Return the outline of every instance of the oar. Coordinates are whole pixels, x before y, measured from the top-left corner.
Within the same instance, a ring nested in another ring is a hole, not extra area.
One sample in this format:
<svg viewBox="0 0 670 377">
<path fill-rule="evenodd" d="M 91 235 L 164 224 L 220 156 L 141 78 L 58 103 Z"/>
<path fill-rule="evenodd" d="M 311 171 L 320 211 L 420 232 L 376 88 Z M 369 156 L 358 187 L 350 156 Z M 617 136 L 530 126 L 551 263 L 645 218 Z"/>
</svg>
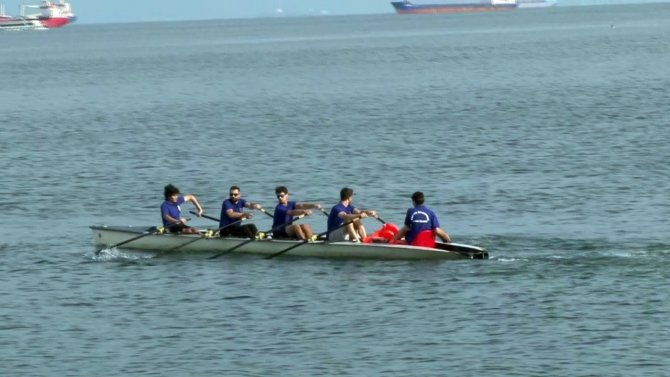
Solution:
<svg viewBox="0 0 670 377">
<path fill-rule="evenodd" d="M 104 250 L 114 248 L 131 242 L 136 240 L 153 234 L 158 233 L 161 229 L 154 226 L 151 227 L 146 229 L 143 234 L 140 235 L 119 243 L 114 245 L 109 246 L 96 251 L 95 254 L 97 256 Z"/>
<path fill-rule="evenodd" d="M 206 218 L 217 222 L 221 221 L 217 218 L 216 218 L 202 214 L 201 217 Z M 261 207 L 259 210 L 259 211 L 264 213 L 270 217 L 274 218 L 274 216 Z M 193 211 L 190 211 L 190 213 L 197 215 L 197 213 Z"/>
<path fill-rule="evenodd" d="M 256 239 L 252 239 L 245 241 L 235 246 L 228 250 L 219 253 L 213 256 L 209 257 L 209 259 L 214 259 L 232 252 L 237 249 L 251 242 L 256 241 Z M 301 218 L 305 216 L 305 214 L 304 214 L 292 219 L 287 223 L 279 225 L 265 232 L 260 232 L 263 233 L 268 233 L 273 232 L 281 228 L 282 227 L 287 226 Z"/>
<path fill-rule="evenodd" d="M 158 228 L 154 226 L 146 229 L 143 234 L 117 244 L 106 247 L 95 252 L 95 256 L 99 255 L 102 250 L 114 248 L 131 242 L 138 239 L 160 232 L 166 228 Z M 167 227 L 180 223 L 182 221 L 178 221 L 173 223 L 168 224 Z M 185 217 L 186 221 L 190 221 L 190 218 L 186 218 Z"/>
<path fill-rule="evenodd" d="M 386 222 L 378 216 L 375 216 L 375 218 L 381 222 L 383 223 L 381 224 L 386 224 Z M 329 213 L 325 210 L 322 208 L 320 209 L 323 214 L 327 216 L 329 216 Z"/>
<path fill-rule="evenodd" d="M 383 224 L 386 224 L 386 220 L 385 222 L 377 213 L 377 216 L 371 216 L 374 217 L 378 220 Z M 365 211 L 369 211 L 364 209 L 359 209 L 359 210 L 364 212 Z"/>
<path fill-rule="evenodd" d="M 202 239 L 209 238 L 205 235 L 202 236 L 197 238 L 196 238 L 185 243 L 172 248 L 165 251 L 164 253 L 167 253 L 188 245 Z M 236 221 L 219 228 L 213 231 L 213 235 L 220 231 L 224 229 L 239 223 L 245 219 L 240 219 Z"/>
<path fill-rule="evenodd" d="M 289 251 L 305 244 L 309 242 L 309 240 L 303 240 L 303 241 L 297 244 L 291 246 L 285 249 L 270 255 L 265 258 L 267 259 L 271 259 L 275 257 L 285 253 Z M 323 236 L 327 236 L 330 233 L 334 231 L 350 224 L 357 220 L 358 219 L 354 219 L 349 221 L 345 222 L 339 226 L 329 231 L 326 231 L 321 233 L 316 236 L 317 239 Z"/>
<path fill-rule="evenodd" d="M 267 215 L 272 218 L 273 218 L 275 217 L 264 209 L 265 208 L 261 208 L 257 210 Z"/>
<path fill-rule="evenodd" d="M 217 218 L 216 218 L 206 215 L 203 214 L 199 216 L 205 218 L 218 222 L 221 221 Z M 191 214 L 198 215 L 198 213 L 194 211 L 189 211 Z"/>
</svg>

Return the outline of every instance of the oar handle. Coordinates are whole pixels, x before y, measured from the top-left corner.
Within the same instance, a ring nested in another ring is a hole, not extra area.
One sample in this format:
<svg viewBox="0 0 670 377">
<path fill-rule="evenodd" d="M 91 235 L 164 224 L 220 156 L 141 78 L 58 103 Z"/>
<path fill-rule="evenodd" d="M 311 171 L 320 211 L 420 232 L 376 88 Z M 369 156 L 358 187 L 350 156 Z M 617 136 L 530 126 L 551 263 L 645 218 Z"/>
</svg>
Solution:
<svg viewBox="0 0 670 377">
<path fill-rule="evenodd" d="M 377 215 L 378 216 L 374 216 L 375 218 L 381 222 L 383 223 L 381 224 L 386 224 L 386 223 L 382 218 Z M 329 214 L 325 209 L 321 208 L 320 209 L 321 211 L 324 215 L 329 216 Z"/>
<path fill-rule="evenodd" d="M 274 218 L 274 216 L 268 212 L 263 208 L 262 207 L 257 210 L 267 215 L 272 218 Z"/>
</svg>

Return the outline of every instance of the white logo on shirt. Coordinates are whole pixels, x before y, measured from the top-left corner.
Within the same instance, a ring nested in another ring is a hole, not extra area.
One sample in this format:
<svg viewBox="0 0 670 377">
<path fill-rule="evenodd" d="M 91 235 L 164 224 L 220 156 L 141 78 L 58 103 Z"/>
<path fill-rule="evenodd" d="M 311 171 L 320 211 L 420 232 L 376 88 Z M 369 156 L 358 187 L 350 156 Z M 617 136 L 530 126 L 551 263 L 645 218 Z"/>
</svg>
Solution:
<svg viewBox="0 0 670 377">
<path fill-rule="evenodd" d="M 414 223 L 427 223 L 430 221 L 427 213 L 420 211 L 415 211 L 417 212 L 413 213 L 410 220 Z M 419 216 L 423 216 L 422 217 L 418 217 Z M 416 216 L 417 218 L 415 219 Z"/>
</svg>

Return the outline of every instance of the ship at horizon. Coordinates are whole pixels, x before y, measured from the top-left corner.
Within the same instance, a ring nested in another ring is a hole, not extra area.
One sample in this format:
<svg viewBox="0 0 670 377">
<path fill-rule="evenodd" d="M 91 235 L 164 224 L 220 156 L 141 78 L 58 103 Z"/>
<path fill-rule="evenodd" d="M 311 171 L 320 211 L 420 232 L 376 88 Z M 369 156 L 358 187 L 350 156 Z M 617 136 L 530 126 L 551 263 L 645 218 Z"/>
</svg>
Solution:
<svg viewBox="0 0 670 377">
<path fill-rule="evenodd" d="M 554 0 L 449 0 L 441 2 L 433 1 L 429 3 L 405 0 L 403 1 L 394 1 L 390 3 L 398 14 L 429 14 L 452 13 L 466 13 L 490 11 L 500 11 L 527 8 L 544 8 L 554 6 L 557 2 Z"/>
<path fill-rule="evenodd" d="M 58 2 L 50 1 L 42 1 L 37 5 L 25 5 L 22 3 L 19 8 L 20 16 L 10 16 L 5 13 L 4 4 L 0 4 L 0 30 L 42 30 L 61 27 L 76 21 L 76 17 L 73 13 L 70 3 L 64 0 L 59 0 Z M 26 8 L 32 8 L 39 9 L 40 13 L 26 14 Z"/>
</svg>

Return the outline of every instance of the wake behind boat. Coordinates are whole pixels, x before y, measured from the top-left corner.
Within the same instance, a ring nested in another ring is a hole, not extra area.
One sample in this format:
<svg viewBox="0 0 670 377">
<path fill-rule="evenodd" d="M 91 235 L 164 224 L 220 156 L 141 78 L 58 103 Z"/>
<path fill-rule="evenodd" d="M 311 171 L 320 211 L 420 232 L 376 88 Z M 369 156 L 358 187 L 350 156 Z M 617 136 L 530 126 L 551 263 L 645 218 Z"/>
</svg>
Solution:
<svg viewBox="0 0 670 377">
<path fill-rule="evenodd" d="M 35 30 L 56 28 L 64 26 L 75 21 L 76 17 L 72 11 L 70 3 L 64 0 L 60 0 L 59 2 L 43 1 L 38 5 L 20 5 L 20 15 L 15 17 L 5 14 L 4 5 L 0 4 L 0 30 Z M 35 8 L 41 11 L 38 13 L 25 15 L 25 8 Z"/>
<path fill-rule="evenodd" d="M 208 237 L 203 235 L 181 234 L 150 233 L 147 227 L 91 226 L 95 246 L 105 247 L 122 244 L 124 248 L 152 251 L 162 253 L 199 253 L 216 254 L 232 251 L 232 253 L 271 256 L 288 249 L 285 256 L 348 259 L 397 260 L 447 260 L 470 259 L 488 259 L 488 253 L 485 249 L 474 246 L 452 243 L 437 243 L 435 248 L 430 248 L 404 245 L 377 243 L 331 242 L 323 241 L 305 242 L 297 240 L 282 240 L 268 239 L 251 241 L 243 238 L 230 238 Z M 134 238 L 133 242 L 126 242 Z"/>
</svg>

